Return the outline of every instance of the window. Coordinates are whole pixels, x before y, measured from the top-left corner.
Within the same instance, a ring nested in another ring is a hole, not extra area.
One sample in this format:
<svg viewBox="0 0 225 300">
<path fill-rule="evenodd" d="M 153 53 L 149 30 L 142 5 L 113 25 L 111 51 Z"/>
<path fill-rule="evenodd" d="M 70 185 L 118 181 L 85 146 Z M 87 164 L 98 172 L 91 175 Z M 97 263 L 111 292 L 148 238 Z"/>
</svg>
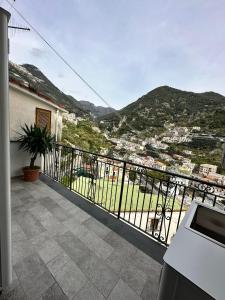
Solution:
<svg viewBox="0 0 225 300">
<path fill-rule="evenodd" d="M 51 129 L 51 111 L 39 108 L 36 108 L 36 126 L 40 127 L 44 128 L 43 127 L 47 126 L 47 128 L 49 131 L 50 133 Z"/>
</svg>

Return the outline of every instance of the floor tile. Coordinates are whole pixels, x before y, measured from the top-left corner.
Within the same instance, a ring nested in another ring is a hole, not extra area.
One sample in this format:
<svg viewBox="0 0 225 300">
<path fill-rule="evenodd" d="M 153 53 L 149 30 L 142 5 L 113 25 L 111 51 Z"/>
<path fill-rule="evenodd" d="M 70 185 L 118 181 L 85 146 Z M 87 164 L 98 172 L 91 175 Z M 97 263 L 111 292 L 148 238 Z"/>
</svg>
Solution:
<svg viewBox="0 0 225 300">
<path fill-rule="evenodd" d="M 111 229 L 101 223 L 94 218 L 92 217 L 90 218 L 84 222 L 83 221 L 83 225 L 89 229 L 89 230 L 94 232 L 96 234 L 101 238 L 103 238 L 107 236 L 111 231 Z"/>
<path fill-rule="evenodd" d="M 28 238 L 32 237 L 35 235 L 37 235 L 45 231 L 45 229 L 42 225 L 39 220 L 38 220 L 28 212 L 26 212 L 21 215 L 19 215 L 16 219 L 18 223 L 21 227 L 24 232 Z"/>
<path fill-rule="evenodd" d="M 141 298 L 144 300 L 157 300 L 157 299 L 159 284 L 158 280 L 156 280 L 156 278 L 151 279 L 153 280 L 147 280 L 145 284 L 141 294 Z"/>
<path fill-rule="evenodd" d="M 49 289 L 55 282 L 55 281 L 50 272 L 48 271 L 46 271 L 39 276 L 37 276 L 33 277 L 33 276 L 20 279 L 21 284 L 25 292 L 28 296 L 30 300 L 32 299 L 33 300 L 39 299 L 43 293 Z"/>
<path fill-rule="evenodd" d="M 53 276 L 57 276 L 58 272 L 59 274 L 64 265 L 70 262 L 71 260 L 69 256 L 67 254 L 63 253 L 64 254 L 61 254 L 56 257 L 49 262 L 48 261 L 47 266 L 50 271 L 53 275 Z"/>
<path fill-rule="evenodd" d="M 47 218 L 51 217 L 52 215 L 49 210 L 40 203 L 36 203 L 34 206 L 29 209 L 29 211 L 34 217 L 40 221 L 45 220 Z"/>
<path fill-rule="evenodd" d="M 114 273 L 112 269 L 96 256 L 92 255 L 82 261 L 78 263 L 78 265 L 83 272 L 93 284 L 100 292 L 102 294 L 107 298 L 109 294 L 119 279 L 119 277 Z"/>
<path fill-rule="evenodd" d="M 49 289 L 48 288 L 44 294 L 42 294 L 41 300 L 67 300 L 68 298 L 63 292 L 59 285 L 57 283 L 53 284 Z"/>
<path fill-rule="evenodd" d="M 12 241 L 20 241 L 27 240 L 27 237 L 19 224 L 13 219 L 12 222 L 11 232 L 12 234 Z"/>
<path fill-rule="evenodd" d="M 58 243 L 51 239 L 48 240 L 42 244 L 43 245 L 39 248 L 38 253 L 44 262 L 47 263 L 54 258 L 59 255 L 63 252 L 63 250 L 58 244 Z"/>
<path fill-rule="evenodd" d="M 14 265 L 25 258 L 33 253 L 33 248 L 29 241 L 30 240 L 21 240 L 19 241 L 14 241 L 12 244 L 12 259 L 13 265 Z"/>
<path fill-rule="evenodd" d="M 50 235 L 54 236 L 58 234 L 62 234 L 69 230 L 59 221 L 53 216 L 50 216 L 42 220 L 41 221 L 42 226 L 47 230 Z"/>
<path fill-rule="evenodd" d="M 118 251 L 122 252 L 120 253 L 125 253 L 129 256 L 135 254 L 137 250 L 137 248 L 123 238 L 121 237 L 116 233 L 112 231 L 112 232 L 109 233 L 104 239 L 107 243 L 111 245 L 112 247 Z"/>
<path fill-rule="evenodd" d="M 136 267 L 131 264 L 127 264 L 122 268 L 121 273 L 121 277 L 125 283 L 127 283 L 132 290 L 136 292 L 136 294 L 140 295 L 141 294 L 146 282 L 148 277 L 147 276 L 144 272 L 140 270 Z"/>
<path fill-rule="evenodd" d="M 128 285 L 121 280 L 119 280 L 119 281 L 112 291 L 109 297 L 107 298 L 110 300 L 123 300 L 127 299 L 132 300 L 141 300 L 141 298 L 136 294 L 135 293 Z"/>
<path fill-rule="evenodd" d="M 89 254 L 90 256 L 90 251 L 88 247 L 78 238 L 75 236 L 70 232 L 63 233 L 65 234 L 55 236 L 55 239 L 57 242 L 61 247 L 67 254 L 69 256 L 77 263 L 82 260 L 86 258 Z"/>
<path fill-rule="evenodd" d="M 108 257 L 109 257 L 113 250 L 112 246 L 110 245 L 98 236 L 93 232 L 92 232 L 82 224 L 78 224 L 75 226 L 70 228 L 71 232 L 75 235 L 92 251 L 100 258 L 104 260 Z"/>
<path fill-rule="evenodd" d="M 119 250 L 114 250 L 112 253 L 105 261 L 114 271 L 115 273 L 120 274 L 121 271 L 124 266 L 127 262 L 129 257 L 125 252 L 117 251 Z"/>
<path fill-rule="evenodd" d="M 106 298 L 89 282 L 87 282 L 85 286 L 79 291 L 73 299 L 74 300 L 103 300 Z"/>
<path fill-rule="evenodd" d="M 59 255 L 57 258 L 47 264 L 49 268 L 49 269 L 62 289 L 64 293 L 68 296 L 69 299 L 72 299 L 79 290 L 84 286 L 87 281 L 87 280 L 85 276 L 75 263 L 68 257 L 64 256 L 64 259 L 62 259 L 62 255 Z"/>
<path fill-rule="evenodd" d="M 16 264 L 15 263 L 14 269 L 16 273 L 16 274 L 19 279 L 29 277 L 35 277 L 40 275 L 44 273 L 46 270 L 47 269 L 45 265 L 38 255 L 34 253 L 33 255 L 28 256 L 21 261 Z"/>
<path fill-rule="evenodd" d="M 71 223 L 67 223 L 72 225 L 72 223 L 74 219 L 76 223 L 80 223 L 80 224 L 82 223 L 91 217 L 91 216 L 84 211 L 79 208 L 75 206 L 74 207 L 74 208 L 70 210 L 70 212 L 72 215 L 72 216 L 70 220 Z"/>
<path fill-rule="evenodd" d="M 50 197 L 44 197 L 39 200 L 39 201 L 41 205 L 42 205 L 50 211 L 53 209 L 58 206 L 56 202 Z"/>
<path fill-rule="evenodd" d="M 23 290 L 24 289 L 20 286 L 17 286 L 12 289 L 8 290 L 2 292 L 2 294 L 0 294 L 0 300 L 30 300 Z"/>
<path fill-rule="evenodd" d="M 57 206 L 52 209 L 51 208 L 51 213 L 52 213 L 54 217 L 60 221 L 64 221 L 68 220 L 71 216 L 71 214 L 67 211 L 63 209 L 63 208 L 58 205 Z"/>
<path fill-rule="evenodd" d="M 137 252 L 130 258 L 129 259 L 131 263 L 139 269 L 143 271 L 148 276 L 153 276 L 158 279 L 159 278 L 162 266 L 160 264 L 150 257 L 143 252 L 139 250 L 137 250 Z"/>
</svg>

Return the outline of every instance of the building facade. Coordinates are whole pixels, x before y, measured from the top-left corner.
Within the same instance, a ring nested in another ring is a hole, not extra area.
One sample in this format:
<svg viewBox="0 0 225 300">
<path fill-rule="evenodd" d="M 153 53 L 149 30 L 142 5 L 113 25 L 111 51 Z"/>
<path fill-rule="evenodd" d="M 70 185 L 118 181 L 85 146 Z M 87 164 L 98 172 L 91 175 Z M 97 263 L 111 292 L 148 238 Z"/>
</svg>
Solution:
<svg viewBox="0 0 225 300">
<path fill-rule="evenodd" d="M 29 155 L 25 152 L 18 150 L 18 142 L 15 142 L 21 132 L 21 126 L 35 124 L 41 127 L 47 126 L 52 135 L 56 137 L 56 141 L 60 141 L 62 133 L 62 115 L 67 112 L 64 108 L 60 107 L 52 101 L 35 93 L 31 91 L 26 87 L 10 82 L 9 87 L 9 95 L 10 117 L 10 137 L 11 159 L 11 176 L 13 177 L 18 176 L 22 174 L 22 168 L 29 164 Z M 41 158 L 39 158 L 37 162 L 38 165 L 41 165 Z"/>
<path fill-rule="evenodd" d="M 200 174 L 204 176 L 210 175 L 208 174 L 210 173 L 216 173 L 217 171 L 217 167 L 216 165 L 206 164 L 201 164 L 199 168 L 199 174 Z"/>
</svg>

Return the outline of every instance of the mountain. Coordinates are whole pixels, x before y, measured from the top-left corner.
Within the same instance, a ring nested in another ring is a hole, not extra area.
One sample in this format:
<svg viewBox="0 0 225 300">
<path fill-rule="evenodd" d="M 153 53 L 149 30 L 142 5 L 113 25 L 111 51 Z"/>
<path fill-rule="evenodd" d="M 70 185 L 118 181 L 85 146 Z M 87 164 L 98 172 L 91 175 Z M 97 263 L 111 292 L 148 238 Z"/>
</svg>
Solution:
<svg viewBox="0 0 225 300">
<path fill-rule="evenodd" d="M 63 106 L 69 111 L 75 113 L 79 116 L 85 116 L 89 114 L 80 104 L 76 99 L 69 95 L 65 94 L 56 87 L 37 67 L 33 65 L 28 64 L 18 65 L 14 63 L 10 62 L 9 65 L 9 74 L 10 80 L 13 80 L 27 87 L 32 90 L 52 99 L 56 104 Z"/>
<path fill-rule="evenodd" d="M 197 93 L 184 91 L 167 86 L 161 86 L 151 91 L 134 102 L 120 110 L 99 118 L 104 127 L 120 134 L 132 131 L 149 131 L 150 134 L 156 134 L 164 131 L 167 123 L 174 123 L 178 126 L 184 126 L 189 127 L 196 126 L 200 126 L 203 131 L 223 135 L 225 134 L 225 97 L 219 94 L 213 92 Z"/>
<path fill-rule="evenodd" d="M 80 100 L 79 103 L 81 107 L 85 110 L 89 112 L 94 116 L 96 117 L 100 117 L 107 114 L 111 113 L 115 111 L 116 110 L 110 107 L 96 106 L 92 103 L 88 101 Z"/>
</svg>

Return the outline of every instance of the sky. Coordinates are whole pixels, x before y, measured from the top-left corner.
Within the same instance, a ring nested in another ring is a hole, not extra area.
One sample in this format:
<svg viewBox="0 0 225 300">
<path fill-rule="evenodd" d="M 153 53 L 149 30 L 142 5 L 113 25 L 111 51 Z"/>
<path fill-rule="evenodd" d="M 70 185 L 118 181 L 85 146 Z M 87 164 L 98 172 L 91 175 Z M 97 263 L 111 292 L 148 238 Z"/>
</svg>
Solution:
<svg viewBox="0 0 225 300">
<path fill-rule="evenodd" d="M 108 105 L 117 109 L 122 108 L 158 86 L 167 85 L 180 89 L 197 92 L 212 91 L 225 95 L 225 0 L 219 0 L 56 0 L 40 0 L 36 1 L 24 0 L 9 0 L 22 14 L 69 63 L 74 68 L 106 99 Z M 72 95 L 78 100 L 88 100 L 97 105 L 106 105 L 79 80 L 74 74 L 33 31 L 10 31 L 10 60 L 19 64 L 28 63 L 36 66 L 59 88 L 65 93 Z M 12 13 L 10 24 L 28 26 L 5 0 L 0 0 L 0 5 Z"/>
</svg>

